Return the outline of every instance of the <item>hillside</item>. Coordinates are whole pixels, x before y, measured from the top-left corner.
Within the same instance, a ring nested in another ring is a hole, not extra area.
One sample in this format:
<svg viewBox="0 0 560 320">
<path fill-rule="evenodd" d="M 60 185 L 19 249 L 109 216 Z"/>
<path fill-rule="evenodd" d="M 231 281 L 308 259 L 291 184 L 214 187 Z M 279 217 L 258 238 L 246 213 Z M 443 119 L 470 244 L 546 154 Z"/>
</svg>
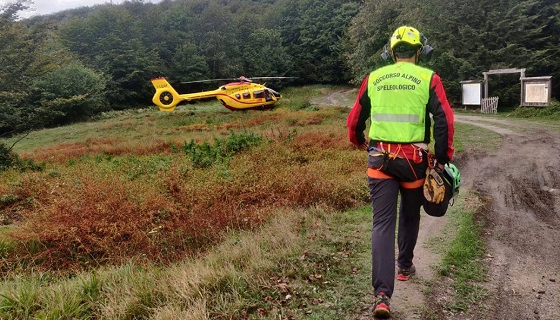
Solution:
<svg viewBox="0 0 560 320">
<path fill-rule="evenodd" d="M 94 121 L 33 132 L 17 143 L 14 148 L 24 159 L 31 160 L 38 166 L 14 168 L 1 174 L 0 199 L 3 226 L 0 232 L 3 280 L 0 303 L 0 317 L 10 319 L 37 317 L 50 319 L 59 318 L 245 319 L 307 318 L 316 319 L 367 319 L 371 302 L 369 240 L 371 220 L 366 183 L 363 178 L 364 154 L 352 148 L 346 140 L 345 120 L 355 91 L 345 87 L 314 86 L 284 90 L 285 98 L 273 111 L 230 112 L 214 101 L 180 106 L 176 113 L 161 113 L 154 108 L 106 113 Z M 464 183 L 460 198 L 447 217 L 441 220 L 424 216 L 418 248 L 419 278 L 406 286 L 399 285 L 394 301 L 394 319 L 461 319 L 472 315 L 479 319 L 500 319 L 518 314 L 539 314 L 544 319 L 558 310 L 556 277 L 537 261 L 555 261 L 554 246 L 559 242 L 533 243 L 542 231 L 552 238 L 558 219 L 545 208 L 557 206 L 558 177 L 538 158 L 529 157 L 540 143 L 557 143 L 558 124 L 541 120 L 538 128 L 532 122 L 490 117 L 472 119 L 458 114 L 456 124 L 457 164 L 461 167 Z M 509 154 L 510 141 L 525 141 L 524 163 L 535 163 L 536 175 L 523 176 L 523 168 L 507 168 L 505 176 L 496 173 Z M 513 251 L 529 246 L 531 253 L 518 266 Z M 529 280 L 535 290 L 524 291 L 519 279 Z M 504 309 L 499 306 L 504 299 L 518 302 Z M 505 223 L 508 213 L 516 215 L 516 223 Z M 521 266 L 536 270 L 530 277 Z M 3 141 L 11 145 L 18 137 Z M 533 309 L 517 308 L 531 304 Z"/>
<path fill-rule="evenodd" d="M 141 108 L 149 104 L 154 91 L 149 79 L 163 77 L 187 92 L 197 92 L 196 88 L 183 82 L 237 77 L 290 76 L 292 80 L 268 84 L 279 90 L 286 86 L 319 84 L 328 85 L 358 84 L 371 69 L 387 64 L 379 57 L 392 32 L 399 26 L 407 24 L 417 27 L 428 39 L 426 44 L 434 48 L 433 59 L 423 63 L 439 73 L 447 89 L 449 101 L 458 106 L 461 100 L 461 80 L 482 80 L 482 72 L 504 68 L 525 68 L 527 77 L 546 76 L 559 77 L 560 9 L 556 0 L 502 0 L 490 2 L 429 0 L 418 6 L 416 1 L 401 0 L 397 2 L 344 0 L 209 0 L 162 1 L 155 5 L 139 0 L 127 1 L 119 5 L 107 4 L 85 9 L 71 10 L 52 15 L 18 20 L 18 13 L 32 1 L 25 0 L 0 6 L 0 134 L 8 135 L 84 121 L 105 112 Z M 520 80 L 513 75 L 492 76 L 490 96 L 499 96 L 502 108 L 515 109 L 520 103 Z M 559 99 L 560 82 L 552 81 L 551 97 Z"/>
</svg>

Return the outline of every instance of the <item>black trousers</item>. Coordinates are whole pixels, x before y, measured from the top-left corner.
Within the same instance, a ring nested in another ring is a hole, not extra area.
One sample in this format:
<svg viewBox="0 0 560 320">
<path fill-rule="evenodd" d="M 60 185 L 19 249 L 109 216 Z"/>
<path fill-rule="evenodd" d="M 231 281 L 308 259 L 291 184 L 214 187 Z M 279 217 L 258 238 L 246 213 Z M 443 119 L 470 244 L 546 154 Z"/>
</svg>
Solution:
<svg viewBox="0 0 560 320">
<path fill-rule="evenodd" d="M 389 175 L 394 171 L 392 178 L 373 178 L 368 176 L 368 182 L 372 207 L 373 219 L 371 240 L 372 244 L 372 284 L 376 295 L 383 291 L 390 298 L 394 292 L 395 270 L 395 238 L 397 219 L 397 201 L 400 193 L 400 207 L 398 213 L 398 233 L 397 237 L 398 249 L 397 265 L 401 268 L 411 268 L 418 236 L 420 220 L 420 209 L 425 200 L 422 186 L 412 189 L 408 189 L 401 186 L 401 181 L 413 181 L 418 178 L 424 178 L 428 160 L 418 164 L 411 164 L 405 159 L 399 158 L 387 161 L 383 156 L 370 156 L 368 163 L 369 168 L 379 169 Z M 386 171 L 382 169 L 383 163 L 389 169 Z"/>
</svg>

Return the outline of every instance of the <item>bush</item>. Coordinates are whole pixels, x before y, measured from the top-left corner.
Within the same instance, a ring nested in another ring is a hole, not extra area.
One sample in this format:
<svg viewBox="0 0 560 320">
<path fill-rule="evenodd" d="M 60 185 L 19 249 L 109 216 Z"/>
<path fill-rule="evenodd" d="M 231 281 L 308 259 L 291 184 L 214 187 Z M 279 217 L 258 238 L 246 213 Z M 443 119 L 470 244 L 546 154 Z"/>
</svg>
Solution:
<svg viewBox="0 0 560 320">
<path fill-rule="evenodd" d="M 209 167 L 214 164 L 226 164 L 232 156 L 238 152 L 261 143 L 263 138 L 253 133 L 247 133 L 237 134 L 233 133 L 226 139 L 214 139 L 214 144 L 212 145 L 207 142 L 200 144 L 196 144 L 193 140 L 189 143 L 185 142 L 182 148 L 184 153 L 189 156 L 194 166 L 200 168 Z"/>
<path fill-rule="evenodd" d="M 0 142 L 0 172 L 8 170 L 10 168 L 14 168 L 22 172 L 25 171 L 42 171 L 45 167 L 45 163 L 37 163 L 31 159 L 23 159 L 21 158 L 3 143 Z"/>
<path fill-rule="evenodd" d="M 79 64 L 72 64 L 52 71 L 46 74 L 35 81 L 33 86 L 40 96 L 40 107 L 35 110 L 40 122 L 46 126 L 58 125 L 86 119 L 107 109 L 107 105 L 104 93 L 106 85 L 106 80 L 100 75 L 94 71 Z"/>
<path fill-rule="evenodd" d="M 15 164 L 17 163 L 18 159 L 17 155 L 11 151 L 12 150 L 5 145 L 5 144 L 0 142 L 0 171 L 4 171 L 11 167 Z"/>
<path fill-rule="evenodd" d="M 520 107 L 516 108 L 512 113 L 511 111 L 511 116 L 523 118 L 539 118 L 556 119 L 560 119 L 560 101 L 552 100 L 548 107 Z"/>
<path fill-rule="evenodd" d="M 549 106 L 540 109 L 539 114 L 540 117 L 545 117 L 553 119 L 560 119 L 560 102 L 555 100 L 553 100 L 549 105 Z"/>
</svg>

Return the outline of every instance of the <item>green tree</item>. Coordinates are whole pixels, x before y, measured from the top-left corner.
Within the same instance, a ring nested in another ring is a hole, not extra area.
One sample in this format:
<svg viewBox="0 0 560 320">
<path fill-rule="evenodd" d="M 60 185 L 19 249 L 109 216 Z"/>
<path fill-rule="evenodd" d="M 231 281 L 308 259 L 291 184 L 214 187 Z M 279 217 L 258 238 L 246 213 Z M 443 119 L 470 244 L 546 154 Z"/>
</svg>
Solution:
<svg viewBox="0 0 560 320">
<path fill-rule="evenodd" d="M 100 9 L 86 19 L 74 19 L 61 27 L 62 38 L 69 49 L 79 55 L 84 60 L 85 64 L 108 75 L 109 79 L 107 90 L 107 97 L 113 108 L 121 108 L 140 103 L 148 102 L 153 92 L 148 80 L 158 75 L 163 65 L 156 49 L 147 47 L 143 42 L 139 19 L 123 7 L 113 6 L 108 6 Z"/>
<path fill-rule="evenodd" d="M 300 77 L 303 81 L 310 82 L 335 83 L 346 82 L 348 78 L 348 71 L 344 62 L 343 47 L 340 40 L 345 30 L 360 7 L 357 1 L 321 0 L 279 0 L 267 20 L 267 28 L 277 28 L 281 33 L 286 48 L 293 58 L 294 70 L 292 75 Z"/>
<path fill-rule="evenodd" d="M 242 69 L 242 65 L 240 57 L 240 43 L 234 25 L 234 19 L 232 13 L 223 5 L 217 1 L 211 1 L 201 14 L 199 19 L 195 28 L 195 42 L 206 58 L 210 73 L 211 78 L 234 77 Z"/>
<path fill-rule="evenodd" d="M 395 29 L 401 25 L 410 24 L 422 31 L 422 17 L 420 8 L 415 1 L 407 0 L 395 0 L 390 2 L 384 1 L 366 1 L 358 13 L 354 16 L 350 25 L 345 34 L 344 43 L 346 61 L 351 71 L 352 78 L 352 82 L 356 84 L 360 83 L 367 74 L 374 69 L 385 64 L 380 58 L 383 48 L 388 42 L 390 36 Z"/>
<path fill-rule="evenodd" d="M 415 26 L 427 36 L 429 44 L 435 48 L 432 60 L 426 64 L 440 75 L 448 92 L 448 98 L 453 102 L 459 102 L 461 98 L 459 81 L 481 79 L 483 71 L 502 68 L 525 68 L 530 72 L 540 72 L 536 75 L 558 74 L 557 68 L 559 35 L 559 9 L 558 1 L 516 0 L 498 0 L 490 2 L 482 2 L 474 0 L 427 0 L 422 7 L 409 0 L 396 0 L 392 2 L 374 1 L 367 1 L 354 19 L 344 38 L 346 60 L 351 70 L 354 83 L 359 82 L 369 71 L 382 65 L 379 55 L 389 36 L 396 27 L 405 24 Z M 504 97 L 518 97 L 519 82 L 505 77 L 501 78 L 497 77 Z"/>
<path fill-rule="evenodd" d="M 0 6 L 0 20 L 7 20 L 14 21 L 20 18 L 20 12 L 29 9 L 33 1 L 31 0 L 17 0 L 17 1 Z"/>
<path fill-rule="evenodd" d="M 200 54 L 198 48 L 192 43 L 186 43 L 179 47 L 171 61 L 171 70 L 170 75 L 173 79 L 183 81 L 191 81 L 209 78 L 209 69 L 204 56 Z"/>
<path fill-rule="evenodd" d="M 287 52 L 286 48 L 282 45 L 281 36 L 278 31 L 267 29 L 255 29 L 249 36 L 247 40 L 248 46 L 243 52 L 244 61 L 246 74 L 252 76 L 284 76 L 292 67 L 291 57 Z"/>
<path fill-rule="evenodd" d="M 505 16 L 499 28 L 504 31 L 504 37 L 509 45 L 500 51 L 500 56 L 515 66 L 527 69 L 527 76 L 552 76 L 554 80 L 560 78 L 560 67 L 558 63 L 560 59 L 560 3 L 556 0 L 539 1 L 535 0 L 528 0 L 511 7 Z M 560 82 L 552 81 L 552 91 L 556 96 L 556 98 L 560 98 Z"/>
<path fill-rule="evenodd" d="M 53 70 L 38 78 L 34 82 L 33 89 L 37 91 L 40 97 L 39 102 L 40 106 L 34 110 L 37 119 L 44 125 L 58 125 L 76 121 L 88 119 L 89 117 L 107 109 L 107 104 L 104 94 L 106 87 L 106 81 L 101 75 L 90 69 L 80 64 L 75 63 Z"/>
<path fill-rule="evenodd" d="M 29 113 L 24 108 L 28 106 L 30 95 L 28 90 L 30 79 L 27 75 L 28 66 L 33 62 L 33 53 L 36 47 L 31 36 L 29 29 L 26 25 L 13 21 L 19 17 L 19 12 L 26 9 L 25 1 L 18 1 L 18 2 L 0 7 L 0 134 L 15 132 L 25 130 L 27 126 Z"/>
<path fill-rule="evenodd" d="M 481 2 L 473 0 L 464 1 L 452 0 L 448 1 L 430 0 L 423 14 L 427 21 L 427 30 L 437 50 L 431 66 L 446 80 L 456 82 L 448 85 L 456 98 L 459 93 L 457 82 L 463 80 L 482 79 L 482 72 L 493 69 L 508 68 L 527 68 L 527 75 L 537 76 L 558 75 L 557 61 L 560 56 L 558 45 L 559 41 L 559 1 L 513 0 L 499 0 L 491 2 Z M 513 107 L 519 102 L 519 80 L 513 76 L 492 76 L 491 94 L 500 96 L 500 106 Z"/>
</svg>

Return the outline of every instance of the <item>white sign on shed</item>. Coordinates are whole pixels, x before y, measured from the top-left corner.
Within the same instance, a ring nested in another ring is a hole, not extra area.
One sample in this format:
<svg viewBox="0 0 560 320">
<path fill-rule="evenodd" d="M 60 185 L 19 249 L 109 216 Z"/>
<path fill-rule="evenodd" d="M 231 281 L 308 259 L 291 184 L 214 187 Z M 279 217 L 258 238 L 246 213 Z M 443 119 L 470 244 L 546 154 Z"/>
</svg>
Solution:
<svg viewBox="0 0 560 320">
<path fill-rule="evenodd" d="M 481 81 L 474 80 L 472 81 L 464 81 L 460 82 L 462 89 L 462 105 L 481 105 L 482 93 L 482 85 Z"/>
<path fill-rule="evenodd" d="M 547 106 L 549 103 L 551 98 L 551 94 L 550 90 L 551 86 L 551 75 L 546 77 L 533 77 L 521 78 L 522 88 L 522 92 L 521 106 Z"/>
</svg>

